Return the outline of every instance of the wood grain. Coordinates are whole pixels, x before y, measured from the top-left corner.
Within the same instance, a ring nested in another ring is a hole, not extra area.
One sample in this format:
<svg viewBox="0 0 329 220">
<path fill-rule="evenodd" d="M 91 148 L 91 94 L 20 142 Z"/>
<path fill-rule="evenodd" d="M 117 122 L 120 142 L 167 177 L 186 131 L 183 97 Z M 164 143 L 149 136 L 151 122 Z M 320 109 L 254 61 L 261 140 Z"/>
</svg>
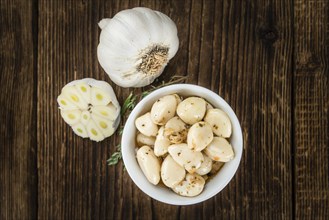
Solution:
<svg viewBox="0 0 329 220">
<path fill-rule="evenodd" d="M 33 27 L 34 23 L 33 10 L 33 3 L 30 1 L 1 1 L 0 6 L 0 82 L 1 88 L 0 105 L 1 105 L 0 116 L 0 219 L 35 219 L 37 214 L 37 181 L 36 158 L 37 149 L 36 140 L 36 108 L 35 110 L 36 98 L 35 83 L 36 79 L 35 64 L 36 52 L 34 48 L 35 42 L 33 38 Z"/>
<path fill-rule="evenodd" d="M 240 1 L 222 0 L 187 0 L 183 1 L 147 0 L 32 0 L 0 0 L 0 82 L 1 88 L 0 105 L 0 219 L 217 219 L 329 219 L 329 114 L 328 61 L 329 41 L 329 3 L 324 0 L 313 1 L 301 0 L 244 0 Z M 135 89 L 122 88 L 113 84 L 100 66 L 97 59 L 97 48 L 100 31 L 97 24 L 102 18 L 112 17 L 119 11 L 137 6 L 148 7 L 165 13 L 176 23 L 180 42 L 179 50 L 155 84 L 169 80 L 171 76 L 178 75 L 188 76 L 187 83 L 199 84 L 219 94 L 230 104 L 241 122 L 244 140 L 244 152 L 239 169 L 230 183 L 222 192 L 205 202 L 190 206 L 171 206 L 151 199 L 136 186 L 124 170 L 121 162 L 116 166 L 108 166 L 106 161 L 120 142 L 121 136 L 117 134 L 98 143 L 78 138 L 60 117 L 56 99 L 64 85 L 73 80 L 89 77 L 109 82 L 113 87 L 121 105 L 130 92 L 138 93 L 150 87 Z"/>
<path fill-rule="evenodd" d="M 295 182 L 296 218 L 315 219 L 329 219 L 329 129 L 329 115 L 328 111 L 329 105 L 329 85 L 328 81 L 329 71 L 328 67 L 329 63 L 329 2 L 324 0 L 316 1 L 303 1 L 297 0 L 295 3 L 294 24 L 295 38 L 294 89 L 294 131 L 295 173 Z"/>
</svg>

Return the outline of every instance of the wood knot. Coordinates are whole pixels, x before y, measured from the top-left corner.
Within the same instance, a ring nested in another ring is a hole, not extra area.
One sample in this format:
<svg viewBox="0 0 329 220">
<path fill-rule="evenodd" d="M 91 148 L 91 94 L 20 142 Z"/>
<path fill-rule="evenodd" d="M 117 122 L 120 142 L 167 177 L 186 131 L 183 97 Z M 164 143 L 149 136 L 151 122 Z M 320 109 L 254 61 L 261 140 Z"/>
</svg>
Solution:
<svg viewBox="0 0 329 220">
<path fill-rule="evenodd" d="M 273 28 L 264 27 L 259 29 L 259 33 L 258 33 L 261 40 L 265 42 L 266 43 L 272 44 L 278 39 L 279 35 L 277 29 Z"/>
</svg>

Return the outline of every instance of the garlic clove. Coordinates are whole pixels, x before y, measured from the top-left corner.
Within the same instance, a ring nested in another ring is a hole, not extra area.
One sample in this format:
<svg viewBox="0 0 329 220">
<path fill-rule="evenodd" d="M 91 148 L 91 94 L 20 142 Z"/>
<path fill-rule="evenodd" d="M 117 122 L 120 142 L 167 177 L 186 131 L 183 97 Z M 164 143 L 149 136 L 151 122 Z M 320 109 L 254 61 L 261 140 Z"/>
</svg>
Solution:
<svg viewBox="0 0 329 220">
<path fill-rule="evenodd" d="M 186 139 L 187 134 L 188 130 L 188 126 L 178 117 L 176 116 L 172 118 L 165 124 L 164 131 L 164 136 L 171 142 L 176 144 L 184 142 Z"/>
<path fill-rule="evenodd" d="M 191 150 L 200 151 L 201 151 L 211 142 L 213 138 L 213 134 L 211 126 L 206 122 L 201 121 L 196 123 L 192 126 L 190 128 L 188 132 L 187 138 L 187 142 L 188 146 Z"/>
<path fill-rule="evenodd" d="M 87 83 L 83 82 L 80 83 L 75 85 L 76 90 L 80 93 L 81 97 L 88 103 L 92 102 L 91 101 L 91 88 Z"/>
<path fill-rule="evenodd" d="M 98 127 L 100 131 L 101 131 L 104 136 L 104 137 L 108 137 L 112 135 L 114 133 L 115 129 L 113 125 L 113 121 L 109 120 L 106 119 L 99 116 L 95 114 L 91 113 L 91 117 L 92 119 Z"/>
<path fill-rule="evenodd" d="M 177 163 L 185 168 L 189 173 L 193 173 L 200 167 L 204 160 L 203 155 L 201 152 L 193 151 L 186 146 L 188 145 L 184 143 L 182 144 L 174 144 L 168 147 L 168 151 L 169 153 Z"/>
<path fill-rule="evenodd" d="M 136 155 L 138 163 L 142 170 L 142 171 L 149 182 L 155 185 L 159 184 L 160 178 L 160 163 L 156 156 L 154 154 L 152 150 L 149 146 L 144 146 L 140 148 L 139 148 Z"/>
<path fill-rule="evenodd" d="M 76 89 L 74 86 L 65 86 L 62 90 L 62 95 L 72 102 L 73 103 L 80 109 L 87 109 L 88 107 L 88 103 L 84 100 L 80 94 Z"/>
<path fill-rule="evenodd" d="M 168 52 L 168 58 L 171 59 L 176 53 L 179 47 L 179 41 L 177 37 L 177 28 L 174 22 L 166 15 L 160 12 L 156 11 L 156 13 L 159 17 L 160 16 L 162 23 L 162 29 L 163 33 L 166 33 L 163 35 L 164 39 L 164 45 L 171 45 Z M 169 32 L 170 34 L 170 35 L 168 34 Z"/>
<path fill-rule="evenodd" d="M 72 128 L 75 133 L 76 134 L 81 137 L 84 138 L 88 138 L 89 136 L 87 131 L 85 125 L 81 123 L 78 123 L 74 125 L 73 124 Z"/>
<path fill-rule="evenodd" d="M 206 111 L 208 111 L 210 109 L 214 109 L 214 107 L 208 102 L 206 102 Z"/>
<path fill-rule="evenodd" d="M 101 141 L 105 138 L 104 136 L 96 124 L 93 120 L 90 120 L 86 127 L 87 132 L 90 139 L 95 141 L 97 142 Z"/>
<path fill-rule="evenodd" d="M 158 127 L 157 125 L 153 123 L 150 112 L 147 112 L 147 113 L 139 117 L 135 120 L 135 125 L 138 130 L 143 134 L 147 136 L 156 136 L 158 131 Z"/>
<path fill-rule="evenodd" d="M 83 125 L 86 126 L 88 123 L 91 117 L 90 112 L 86 110 L 82 112 L 81 115 L 81 120 L 80 120 Z"/>
<path fill-rule="evenodd" d="M 138 133 L 136 139 L 137 145 L 141 147 L 142 146 L 146 145 L 151 147 L 153 146 L 155 142 L 155 138 L 153 137 L 146 136 L 141 133 Z"/>
<path fill-rule="evenodd" d="M 70 125 L 73 125 L 79 122 L 80 122 L 81 115 L 81 111 L 79 110 L 61 110 L 61 115 L 65 122 Z"/>
<path fill-rule="evenodd" d="M 204 99 L 197 97 L 188 97 L 179 104 L 176 111 L 178 116 L 186 123 L 192 125 L 202 120 L 206 112 L 206 103 Z"/>
<path fill-rule="evenodd" d="M 213 160 L 212 167 L 212 168 L 210 172 L 210 175 L 214 175 L 215 174 L 222 168 L 225 163 L 224 162 L 214 161 Z"/>
<path fill-rule="evenodd" d="M 110 19 L 107 25 L 103 28 L 100 34 L 100 43 L 98 46 L 99 49 L 100 45 L 105 46 L 108 50 L 108 54 L 117 57 L 123 57 L 128 55 L 126 54 L 136 54 L 140 51 L 130 42 L 134 41 L 134 36 L 131 35 L 131 32 L 128 27 L 124 24 L 119 19 L 114 18 Z M 111 30 L 116 30 L 114 31 Z"/>
<path fill-rule="evenodd" d="M 147 24 L 145 21 L 146 19 L 143 13 L 139 11 L 134 9 L 130 10 L 129 9 L 120 12 L 116 14 L 114 18 L 115 20 L 119 20 L 120 22 L 124 22 L 126 32 L 128 29 L 130 34 L 136 34 L 133 36 L 129 35 L 127 36 L 125 35 L 120 37 L 127 37 L 130 41 L 131 39 L 130 45 L 135 47 L 136 48 L 146 48 L 149 44 L 149 39 L 151 39 L 151 35 L 148 30 Z M 146 10 L 150 11 L 152 14 L 152 10 L 148 9 Z"/>
<path fill-rule="evenodd" d="M 199 195 L 202 192 L 205 185 L 205 181 L 203 177 L 202 177 L 197 174 L 190 174 L 188 173 L 183 181 L 178 184 L 172 188 L 173 190 L 173 191 L 182 196 L 191 197 Z"/>
<path fill-rule="evenodd" d="M 212 169 L 212 163 L 213 165 L 212 161 L 207 155 L 203 154 L 204 158 L 204 160 L 201 165 L 196 171 L 196 173 L 202 176 L 208 174 Z"/>
<path fill-rule="evenodd" d="M 67 98 L 63 96 L 65 95 L 63 95 L 62 94 L 58 96 L 57 101 L 60 107 L 60 109 L 65 110 L 74 110 L 79 108 Z"/>
<path fill-rule="evenodd" d="M 218 136 L 227 138 L 231 136 L 232 130 L 232 126 L 231 122 L 229 118 L 225 112 L 219 109 L 209 109 L 204 119 L 204 121 L 208 122 L 211 126 L 214 134 L 215 134 Z"/>
<path fill-rule="evenodd" d="M 164 160 L 161 166 L 161 178 L 163 183 L 167 186 L 171 188 L 178 184 L 179 183 L 184 179 L 186 172 L 184 168 L 177 163 L 176 162 L 172 157 L 171 155 L 168 155 Z"/>
<path fill-rule="evenodd" d="M 105 106 L 111 102 L 111 98 L 110 95 L 101 89 L 96 87 L 92 87 L 91 90 L 91 104 L 94 106 Z"/>
<path fill-rule="evenodd" d="M 108 104 L 110 105 L 104 106 L 95 106 L 91 108 L 91 111 L 95 114 L 99 116 L 103 117 L 110 120 L 115 120 L 116 117 L 118 113 L 118 109 L 113 105 L 113 103 Z"/>
<path fill-rule="evenodd" d="M 175 116 L 176 109 L 177 105 L 176 97 L 173 95 L 168 95 L 163 97 L 162 97 L 156 101 L 153 105 L 151 109 L 151 118 L 154 123 L 160 125 L 164 125 L 169 120 Z"/>
<path fill-rule="evenodd" d="M 161 156 L 165 155 L 168 151 L 168 147 L 171 145 L 171 142 L 165 137 L 164 132 L 164 126 L 162 126 L 158 131 L 154 144 L 154 152 L 156 156 Z"/>
<path fill-rule="evenodd" d="M 150 43 L 162 42 L 164 34 L 163 29 L 159 28 L 160 27 L 163 25 L 162 22 L 162 17 L 158 15 L 155 11 L 152 10 L 147 8 L 137 7 L 138 8 L 133 8 L 134 11 L 137 11 L 142 13 L 143 15 L 143 22 L 147 28 L 145 28 L 148 33 L 149 33 L 150 37 Z M 156 30 L 158 31 L 153 31 Z"/>
<path fill-rule="evenodd" d="M 206 147 L 204 151 L 206 155 L 212 159 L 212 160 L 217 161 L 223 162 L 227 162 L 233 159 L 234 157 L 234 153 L 233 149 L 231 145 L 225 138 L 219 137 L 214 137 L 212 142 Z"/>
</svg>

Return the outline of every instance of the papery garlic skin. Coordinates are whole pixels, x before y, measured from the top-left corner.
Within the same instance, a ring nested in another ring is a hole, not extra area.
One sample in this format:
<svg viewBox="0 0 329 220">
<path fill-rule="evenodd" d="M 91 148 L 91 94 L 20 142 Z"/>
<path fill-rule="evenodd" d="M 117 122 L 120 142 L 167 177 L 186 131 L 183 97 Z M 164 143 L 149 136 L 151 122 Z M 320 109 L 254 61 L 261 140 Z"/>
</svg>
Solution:
<svg viewBox="0 0 329 220">
<path fill-rule="evenodd" d="M 114 133 L 118 126 L 120 121 L 120 106 L 111 85 L 106 82 L 88 78 L 76 80 L 69 83 L 63 87 L 62 92 L 57 99 L 61 113 L 61 115 L 65 122 L 71 126 L 75 134 L 83 138 L 88 138 L 95 141 L 101 141 L 107 137 L 111 136 Z"/>
<path fill-rule="evenodd" d="M 179 45 L 179 40 L 177 34 L 177 28 L 174 22 L 166 15 L 160 12 L 148 8 L 138 7 L 131 9 L 123 10 L 118 13 L 111 19 L 106 18 L 99 22 L 99 26 L 102 30 L 100 36 L 100 41 L 97 50 L 98 59 L 101 66 L 109 76 L 113 82 L 122 87 L 141 87 L 151 84 L 163 71 L 168 62 L 177 52 Z"/>
</svg>

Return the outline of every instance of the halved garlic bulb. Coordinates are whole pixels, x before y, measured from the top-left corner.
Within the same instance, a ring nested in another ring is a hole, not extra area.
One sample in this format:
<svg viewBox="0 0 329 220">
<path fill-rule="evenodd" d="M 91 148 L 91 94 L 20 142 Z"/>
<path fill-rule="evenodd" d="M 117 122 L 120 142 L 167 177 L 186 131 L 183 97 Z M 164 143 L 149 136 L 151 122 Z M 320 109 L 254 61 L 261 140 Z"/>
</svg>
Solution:
<svg viewBox="0 0 329 220">
<path fill-rule="evenodd" d="M 174 22 L 166 15 L 160 12 L 148 8 L 138 7 L 131 9 L 123 10 L 118 13 L 111 19 L 103 19 L 99 22 L 99 26 L 102 30 L 100 36 L 100 41 L 97 50 L 98 59 L 100 64 L 113 82 L 122 87 L 141 87 L 151 84 L 163 71 L 168 62 L 177 52 L 179 44 L 177 33 L 177 28 Z"/>
<path fill-rule="evenodd" d="M 75 133 L 79 136 L 85 138 L 89 138 L 95 141 L 100 141 L 107 137 L 111 136 L 114 133 L 118 126 L 120 121 L 120 106 L 116 98 L 116 96 L 112 88 L 108 83 L 89 78 L 78 80 L 76 80 L 69 83 L 63 87 L 62 92 L 58 97 L 57 100 L 62 117 L 66 123 L 70 125 Z"/>
</svg>

